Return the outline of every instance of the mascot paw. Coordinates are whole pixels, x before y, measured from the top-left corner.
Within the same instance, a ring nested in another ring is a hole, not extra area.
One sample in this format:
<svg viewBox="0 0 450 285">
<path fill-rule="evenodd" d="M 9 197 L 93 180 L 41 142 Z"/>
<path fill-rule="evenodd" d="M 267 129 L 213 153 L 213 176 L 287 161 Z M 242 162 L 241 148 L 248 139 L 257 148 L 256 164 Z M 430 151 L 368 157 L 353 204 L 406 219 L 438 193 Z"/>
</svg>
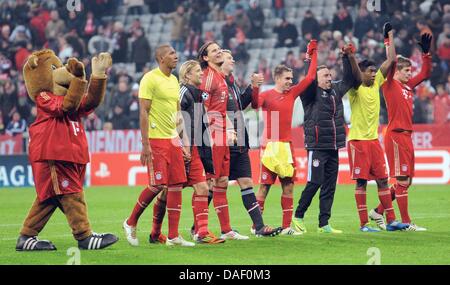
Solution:
<svg viewBox="0 0 450 285">
<path fill-rule="evenodd" d="M 85 69 L 83 63 L 74 58 L 70 58 L 67 63 L 66 67 L 68 71 L 76 77 L 83 79 L 85 79 Z"/>
<path fill-rule="evenodd" d="M 92 64 L 91 62 L 92 68 L 92 74 L 95 76 L 100 76 L 104 77 L 106 74 L 106 70 L 110 67 L 112 66 L 112 59 L 110 54 L 105 52 L 104 53 L 100 53 L 98 56 L 94 56 L 92 59 Z"/>
</svg>

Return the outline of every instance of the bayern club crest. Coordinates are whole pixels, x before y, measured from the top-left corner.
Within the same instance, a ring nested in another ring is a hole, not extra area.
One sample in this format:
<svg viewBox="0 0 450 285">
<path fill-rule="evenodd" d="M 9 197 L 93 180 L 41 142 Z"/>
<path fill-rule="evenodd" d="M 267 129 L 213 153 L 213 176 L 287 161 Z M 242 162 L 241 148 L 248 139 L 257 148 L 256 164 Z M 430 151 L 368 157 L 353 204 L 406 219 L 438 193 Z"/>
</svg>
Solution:
<svg viewBox="0 0 450 285">
<path fill-rule="evenodd" d="M 263 172 L 262 175 L 262 179 L 265 180 L 266 180 L 268 176 L 266 172 Z"/>
<path fill-rule="evenodd" d="M 360 174 L 361 170 L 359 167 L 357 167 L 354 169 L 354 173 L 357 175 Z"/>
<path fill-rule="evenodd" d="M 401 169 L 404 173 L 405 172 L 408 170 L 408 166 L 405 164 L 404 163 L 401 167 Z"/>
<path fill-rule="evenodd" d="M 159 170 L 158 172 L 155 172 L 155 176 L 156 180 L 161 180 L 162 178 L 162 174 Z"/>
<path fill-rule="evenodd" d="M 320 163 L 319 159 L 314 159 L 313 162 L 313 166 L 315 167 L 319 167 Z"/>
<path fill-rule="evenodd" d="M 63 188 L 67 188 L 69 185 L 69 181 L 66 179 L 64 179 L 61 184 L 61 185 Z"/>
</svg>

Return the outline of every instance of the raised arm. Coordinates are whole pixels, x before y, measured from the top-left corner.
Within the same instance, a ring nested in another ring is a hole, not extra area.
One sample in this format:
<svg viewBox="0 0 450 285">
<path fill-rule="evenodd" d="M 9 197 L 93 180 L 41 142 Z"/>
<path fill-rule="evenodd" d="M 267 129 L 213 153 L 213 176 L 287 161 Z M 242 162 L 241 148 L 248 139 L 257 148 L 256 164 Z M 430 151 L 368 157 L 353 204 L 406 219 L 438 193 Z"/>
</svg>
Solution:
<svg viewBox="0 0 450 285">
<path fill-rule="evenodd" d="M 432 68 L 432 60 L 430 52 L 429 53 L 432 40 L 432 35 L 424 33 L 421 37 L 421 42 L 419 42 L 420 47 L 421 45 L 422 51 L 422 61 L 423 59 L 421 71 L 414 77 L 409 80 L 407 84 L 410 88 L 414 88 L 422 82 L 430 77 Z"/>
<path fill-rule="evenodd" d="M 347 56 L 347 58 L 350 64 L 351 70 L 351 74 L 353 79 L 353 83 L 351 87 L 356 89 L 357 88 L 362 84 L 362 80 L 361 71 L 358 64 L 355 56 L 356 50 L 356 49 L 353 44 L 349 43 L 346 47 L 344 47 L 343 51 Z M 347 80 L 351 80 L 350 78 Z"/>
<path fill-rule="evenodd" d="M 309 44 L 308 43 L 307 54 L 311 57 L 311 61 L 308 68 L 308 72 L 306 76 L 302 81 L 295 85 L 291 88 L 291 93 L 292 91 L 295 97 L 295 98 L 302 95 L 307 88 L 311 85 L 316 78 L 317 68 L 317 40 L 311 40 Z"/>
<path fill-rule="evenodd" d="M 383 28 L 384 38 L 384 43 L 386 48 L 386 52 L 387 58 L 382 64 L 380 67 L 380 70 L 384 77 L 386 78 L 390 69 L 393 68 L 394 64 L 396 60 L 396 54 L 394 40 L 394 35 L 392 29 L 392 25 L 388 22 L 386 23 L 385 23 Z"/>
</svg>

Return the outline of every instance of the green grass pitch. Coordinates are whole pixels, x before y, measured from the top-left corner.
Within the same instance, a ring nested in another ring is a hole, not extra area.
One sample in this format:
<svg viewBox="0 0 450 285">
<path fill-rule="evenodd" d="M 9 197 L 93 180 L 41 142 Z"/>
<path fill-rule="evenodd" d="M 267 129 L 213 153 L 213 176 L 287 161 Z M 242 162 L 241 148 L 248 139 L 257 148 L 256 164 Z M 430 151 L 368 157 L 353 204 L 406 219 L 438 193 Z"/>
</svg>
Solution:
<svg viewBox="0 0 450 285">
<path fill-rule="evenodd" d="M 120 241 L 111 247 L 101 251 L 81 251 L 80 264 L 229 264 L 252 265 L 285 264 L 365 264 L 373 257 L 369 248 L 379 248 L 381 264 L 450 264 L 450 186 L 426 186 L 414 185 L 410 190 L 410 212 L 414 223 L 428 228 L 428 232 L 397 232 L 363 233 L 359 231 L 359 224 L 354 197 L 353 186 L 338 185 L 330 223 L 335 227 L 344 231 L 342 235 L 317 234 L 318 194 L 305 217 L 308 232 L 301 236 L 281 236 L 270 238 L 252 238 L 247 241 L 229 241 L 221 245 L 197 245 L 193 248 L 169 248 L 164 245 L 148 243 L 148 236 L 151 226 L 152 207 L 150 206 L 142 216 L 138 226 L 139 247 L 131 247 L 125 239 L 121 225 L 130 212 L 140 192 L 141 187 L 91 187 L 86 189 L 90 220 L 95 232 L 111 232 L 119 236 Z M 51 240 L 59 250 L 55 252 L 15 252 L 15 245 L 17 236 L 24 218 L 35 197 L 34 188 L 25 189 L 0 189 L 0 264 L 51 264 L 64 265 L 71 257 L 67 252 L 69 248 L 76 246 L 64 216 L 57 210 L 39 237 Z M 231 186 L 228 193 L 232 228 L 250 236 L 251 221 L 242 204 L 238 187 Z M 264 217 L 267 224 L 278 227 L 281 223 L 280 188 L 275 186 L 270 192 L 266 201 Z M 185 189 L 183 196 L 183 209 L 180 224 L 180 233 L 189 240 L 189 228 L 192 222 L 191 199 L 192 189 Z M 377 204 L 376 186 L 370 185 L 368 189 L 368 206 L 372 207 Z M 210 210 L 210 228 L 216 235 L 219 231 L 218 221 L 211 205 Z M 294 207 L 295 207 L 304 185 L 295 185 Z M 167 215 L 162 232 L 166 233 Z"/>
</svg>

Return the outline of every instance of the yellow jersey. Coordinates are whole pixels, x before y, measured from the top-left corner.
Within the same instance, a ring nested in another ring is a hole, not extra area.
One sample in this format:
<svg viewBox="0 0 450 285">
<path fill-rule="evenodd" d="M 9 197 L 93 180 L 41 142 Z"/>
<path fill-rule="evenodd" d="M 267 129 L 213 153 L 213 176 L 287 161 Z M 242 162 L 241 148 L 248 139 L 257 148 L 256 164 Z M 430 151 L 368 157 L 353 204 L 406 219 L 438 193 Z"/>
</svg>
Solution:
<svg viewBox="0 0 450 285">
<path fill-rule="evenodd" d="M 179 100 L 179 91 L 180 89 L 178 80 L 172 73 L 170 76 L 166 76 L 159 68 L 155 68 L 144 75 L 139 84 L 139 98 L 151 100 L 151 106 L 149 114 L 149 128 L 148 137 L 158 139 L 165 138 L 169 139 L 177 136 L 176 123 L 176 117 Z"/>
<path fill-rule="evenodd" d="M 373 140 L 378 138 L 379 115 L 380 111 L 380 87 L 385 82 L 385 78 L 380 70 L 378 70 L 373 85 L 368 87 L 361 84 L 356 90 L 353 88 L 348 91 L 351 110 L 351 125 L 349 133 L 348 140 Z"/>
</svg>

